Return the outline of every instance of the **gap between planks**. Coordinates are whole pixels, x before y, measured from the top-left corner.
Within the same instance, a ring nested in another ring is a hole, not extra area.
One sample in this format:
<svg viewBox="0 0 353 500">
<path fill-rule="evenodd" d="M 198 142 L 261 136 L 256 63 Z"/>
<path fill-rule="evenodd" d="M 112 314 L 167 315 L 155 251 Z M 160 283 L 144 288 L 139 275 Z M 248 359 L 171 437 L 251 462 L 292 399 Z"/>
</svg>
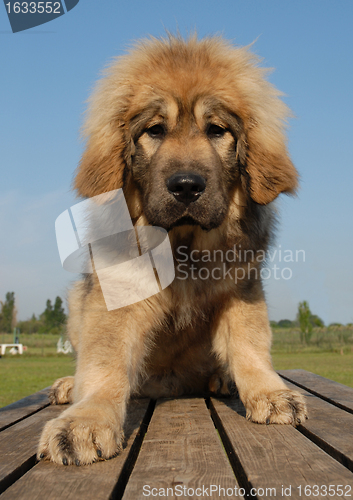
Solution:
<svg viewBox="0 0 353 500">
<path fill-rule="evenodd" d="M 308 409 L 309 419 L 297 426 L 297 430 L 300 432 L 352 472 L 353 472 L 353 415 L 322 399 L 298 386 L 286 381 L 289 388 L 298 391 L 305 397 Z"/>
<path fill-rule="evenodd" d="M 240 400 L 218 400 L 211 397 L 210 404 L 211 412 L 218 428 L 230 452 L 234 451 L 240 463 L 249 487 L 255 487 L 258 500 L 267 499 L 267 490 L 276 490 L 276 496 L 281 496 L 282 488 L 291 487 L 291 498 L 301 500 L 303 495 L 300 487 L 329 484 L 338 486 L 345 485 L 350 489 L 353 482 L 353 475 L 349 470 L 321 449 L 312 441 L 291 426 L 285 425 L 260 425 L 250 422 L 244 418 L 245 410 Z M 337 493 L 329 496 L 336 499 L 343 497 Z M 317 498 L 317 495 L 313 494 L 305 498 Z M 235 467 L 239 466 L 236 462 Z"/>
<path fill-rule="evenodd" d="M 185 398 L 157 400 L 156 406 L 146 435 L 142 443 L 141 449 L 124 494 L 123 500 L 135 500 L 155 488 L 168 492 L 170 498 L 179 498 L 184 490 L 200 491 L 213 485 L 217 485 L 225 490 L 239 488 L 239 484 L 222 441 L 212 419 L 204 398 Z M 212 498 L 224 498 L 215 494 Z"/>
<path fill-rule="evenodd" d="M 44 497 L 52 500 L 86 498 L 93 496 L 97 499 L 121 498 L 123 492 L 124 484 L 128 479 L 145 433 L 153 410 L 154 403 L 147 400 L 132 400 L 129 406 L 125 428 L 126 442 L 123 452 L 115 458 L 105 462 L 101 461 L 93 465 L 77 467 L 72 465 L 67 467 L 44 461 L 37 463 L 35 453 L 41 431 L 45 423 L 52 418 L 57 416 L 66 409 L 67 405 L 50 406 L 0 433 L 0 442 L 2 450 L 9 450 L 7 455 L 0 456 L 0 487 L 1 499 L 24 499 L 28 500 Z"/>
<path fill-rule="evenodd" d="M 278 373 L 283 379 L 290 382 L 323 400 L 349 413 L 353 413 L 353 388 L 349 387 L 316 374 L 300 369 L 295 369 L 291 370 L 279 370 Z"/>
<path fill-rule="evenodd" d="M 36 413 L 49 406 L 50 404 L 48 400 L 49 388 L 48 387 L 40 391 L 4 407 L 0 408 L 0 432 L 14 425 L 28 417 Z"/>
</svg>

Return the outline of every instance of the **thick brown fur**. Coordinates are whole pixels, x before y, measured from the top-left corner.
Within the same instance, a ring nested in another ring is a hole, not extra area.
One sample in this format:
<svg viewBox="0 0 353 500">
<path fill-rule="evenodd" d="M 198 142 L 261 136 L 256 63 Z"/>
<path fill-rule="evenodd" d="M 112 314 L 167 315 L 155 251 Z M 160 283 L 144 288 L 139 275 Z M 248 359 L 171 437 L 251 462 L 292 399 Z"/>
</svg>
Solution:
<svg viewBox="0 0 353 500">
<path fill-rule="evenodd" d="M 259 423 L 296 424 L 306 417 L 305 402 L 299 393 L 289 390 L 273 369 L 270 356 L 271 334 L 260 276 L 261 256 L 267 249 L 273 233 L 274 211 L 271 202 L 281 193 L 294 193 L 297 186 L 297 173 L 288 156 L 284 131 L 288 110 L 279 97 L 280 93 L 265 79 L 266 71 L 259 67 L 257 58 L 246 48 L 235 48 L 220 38 L 206 38 L 200 41 L 194 36 L 185 41 L 178 37 L 159 40 L 151 38 L 140 42 L 128 55 L 118 58 L 106 71 L 91 98 L 84 130 L 87 143 L 74 183 L 79 196 L 90 197 L 122 187 L 134 225 L 158 225 L 168 230 L 175 260 L 176 278 L 168 288 L 148 299 L 108 313 L 96 274 L 76 284 L 70 294 L 68 332 L 77 354 L 77 370 L 74 378 L 61 379 L 54 384 L 51 399 L 55 403 L 74 402 L 61 416 L 45 425 L 37 456 L 61 463 L 85 464 L 111 457 L 121 449 L 123 425 L 127 401 L 132 393 L 154 397 L 207 392 L 226 393 L 230 382 L 235 383 L 250 420 Z M 167 187 L 167 182 L 175 173 L 191 173 L 202 177 L 206 183 L 205 191 L 187 206 L 179 201 Z M 224 259 L 224 255 L 235 248 L 235 263 Z M 199 275 L 201 269 L 210 275 L 206 281 Z"/>
</svg>

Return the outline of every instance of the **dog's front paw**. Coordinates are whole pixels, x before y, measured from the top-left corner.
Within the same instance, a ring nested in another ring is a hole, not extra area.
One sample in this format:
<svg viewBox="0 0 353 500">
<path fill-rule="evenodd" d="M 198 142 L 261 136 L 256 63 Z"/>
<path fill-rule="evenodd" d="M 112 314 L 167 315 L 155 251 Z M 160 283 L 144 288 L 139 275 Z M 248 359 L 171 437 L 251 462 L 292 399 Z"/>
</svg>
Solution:
<svg viewBox="0 0 353 500">
<path fill-rule="evenodd" d="M 64 404 L 72 402 L 72 392 L 74 384 L 74 376 L 70 376 L 57 379 L 52 386 L 49 393 L 49 400 L 52 405 L 57 405 Z"/>
<path fill-rule="evenodd" d="M 70 464 L 80 465 L 93 463 L 98 460 L 103 460 L 111 458 L 122 450 L 123 433 L 118 423 L 116 418 L 112 418 L 109 414 L 105 415 L 100 408 L 89 407 L 89 411 L 82 411 L 82 408 L 76 409 L 72 406 L 59 417 L 48 422 L 44 427 L 40 441 L 37 454 L 38 459 L 50 460 L 59 464 L 69 465 Z"/>
<path fill-rule="evenodd" d="M 304 398 L 299 392 L 288 390 L 278 390 L 267 394 L 262 394 L 246 401 L 246 415 L 247 419 L 257 423 L 264 423 L 268 424 L 272 423 L 279 424 L 292 424 L 294 427 L 307 419 L 307 410 Z"/>
</svg>

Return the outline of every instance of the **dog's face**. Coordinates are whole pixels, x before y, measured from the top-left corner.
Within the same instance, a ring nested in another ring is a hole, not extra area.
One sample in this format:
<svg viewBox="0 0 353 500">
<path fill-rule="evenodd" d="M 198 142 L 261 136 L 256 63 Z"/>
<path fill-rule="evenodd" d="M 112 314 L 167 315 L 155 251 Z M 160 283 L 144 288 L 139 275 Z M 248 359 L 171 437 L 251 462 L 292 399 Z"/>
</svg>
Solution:
<svg viewBox="0 0 353 500">
<path fill-rule="evenodd" d="M 190 40 L 186 41 L 172 37 L 166 41 L 151 40 L 143 43 L 128 55 L 113 64 L 93 95 L 85 129 L 88 142 L 75 181 L 75 186 L 81 196 L 92 196 L 115 189 L 124 187 L 132 217 L 137 220 L 142 214 L 149 224 L 159 226 L 168 230 L 181 225 L 197 225 L 207 231 L 219 227 L 230 214 L 235 191 L 238 187 L 248 204 L 267 205 L 281 192 L 294 193 L 297 182 L 297 173 L 287 154 L 283 126 L 288 110 L 278 97 L 279 93 L 264 79 L 264 70 L 257 68 L 257 59 L 245 49 L 233 48 L 220 39 Z"/>
<path fill-rule="evenodd" d="M 231 191 L 240 178 L 240 158 L 238 145 L 241 138 L 241 119 L 231 115 L 219 101 L 211 96 L 201 96 L 181 105 L 179 100 L 170 96 L 168 100 L 160 100 L 150 105 L 131 122 L 131 132 L 135 147 L 131 165 L 132 176 L 137 185 L 141 195 L 143 211 L 149 223 L 169 230 L 174 227 L 187 224 L 201 226 L 205 231 L 218 227 L 227 215 Z"/>
</svg>

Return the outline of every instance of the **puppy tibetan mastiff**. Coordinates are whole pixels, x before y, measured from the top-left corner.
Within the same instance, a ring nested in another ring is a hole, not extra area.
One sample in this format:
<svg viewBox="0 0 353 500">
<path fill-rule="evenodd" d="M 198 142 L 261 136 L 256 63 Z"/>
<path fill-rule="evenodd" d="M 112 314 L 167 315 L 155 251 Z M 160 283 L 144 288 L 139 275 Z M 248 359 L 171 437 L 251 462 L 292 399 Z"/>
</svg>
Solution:
<svg viewBox="0 0 353 500">
<path fill-rule="evenodd" d="M 288 389 L 272 367 L 270 354 L 271 333 L 261 280 L 262 258 L 271 242 L 275 216 L 272 202 L 281 193 L 294 194 L 297 187 L 297 172 L 288 156 L 284 131 L 288 110 L 279 93 L 266 79 L 266 72 L 248 48 L 238 48 L 217 37 L 201 39 L 169 36 L 166 40 L 150 38 L 139 43 L 126 55 L 113 61 L 98 84 L 90 100 L 84 128 L 86 147 L 75 178 L 74 186 L 79 196 L 87 198 L 122 188 L 134 226 L 158 226 L 168 231 L 175 267 L 175 278 L 171 285 L 151 298 L 108 312 L 96 273 L 90 274 L 74 286 L 69 297 L 68 333 L 77 355 L 76 376 L 57 380 L 52 389 L 51 403 L 74 403 L 57 418 L 46 424 L 39 444 L 38 457 L 65 464 L 86 464 L 111 457 L 121 450 L 126 407 L 132 393 L 151 397 L 173 397 L 185 394 L 226 394 L 231 384 L 235 384 L 249 420 L 256 423 L 297 424 L 307 416 L 305 402 L 299 393 Z"/>
</svg>

